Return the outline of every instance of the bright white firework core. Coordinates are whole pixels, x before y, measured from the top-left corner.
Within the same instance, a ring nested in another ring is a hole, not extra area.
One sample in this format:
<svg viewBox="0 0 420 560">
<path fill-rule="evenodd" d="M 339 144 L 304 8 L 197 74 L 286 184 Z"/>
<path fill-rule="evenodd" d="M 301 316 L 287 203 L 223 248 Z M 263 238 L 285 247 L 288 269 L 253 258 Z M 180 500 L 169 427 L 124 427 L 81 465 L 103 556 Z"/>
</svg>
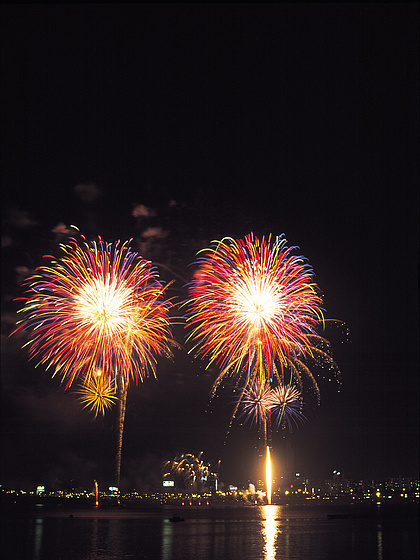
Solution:
<svg viewBox="0 0 420 560">
<path fill-rule="evenodd" d="M 127 313 L 125 312 L 127 309 L 128 296 L 132 294 L 121 286 L 117 286 L 115 281 L 110 282 L 108 274 L 105 282 L 99 278 L 92 279 L 87 282 L 80 291 L 80 293 L 74 296 L 75 310 L 79 318 L 87 323 L 87 325 L 104 333 L 109 334 L 122 329 L 127 329 Z"/>
<path fill-rule="evenodd" d="M 262 323 L 272 320 L 279 310 L 280 300 L 278 288 L 272 284 L 263 283 L 261 278 L 256 278 L 252 281 L 235 285 L 234 291 L 232 295 L 231 303 L 237 310 L 239 315 L 245 322 L 258 328 Z"/>
</svg>

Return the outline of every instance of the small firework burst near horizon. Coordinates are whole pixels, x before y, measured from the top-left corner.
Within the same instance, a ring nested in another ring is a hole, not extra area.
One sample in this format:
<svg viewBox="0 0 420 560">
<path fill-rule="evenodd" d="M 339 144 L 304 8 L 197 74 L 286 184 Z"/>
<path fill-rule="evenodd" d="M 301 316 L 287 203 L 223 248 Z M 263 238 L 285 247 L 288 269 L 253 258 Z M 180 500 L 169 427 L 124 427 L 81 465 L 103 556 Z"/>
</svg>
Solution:
<svg viewBox="0 0 420 560">
<path fill-rule="evenodd" d="M 197 455 L 190 453 L 179 454 L 172 460 L 166 461 L 162 468 L 163 474 L 163 479 L 172 479 L 176 482 L 176 486 L 181 486 L 185 489 L 194 487 L 195 489 L 203 488 L 210 474 L 210 464 L 202 460 L 203 452 Z"/>
</svg>

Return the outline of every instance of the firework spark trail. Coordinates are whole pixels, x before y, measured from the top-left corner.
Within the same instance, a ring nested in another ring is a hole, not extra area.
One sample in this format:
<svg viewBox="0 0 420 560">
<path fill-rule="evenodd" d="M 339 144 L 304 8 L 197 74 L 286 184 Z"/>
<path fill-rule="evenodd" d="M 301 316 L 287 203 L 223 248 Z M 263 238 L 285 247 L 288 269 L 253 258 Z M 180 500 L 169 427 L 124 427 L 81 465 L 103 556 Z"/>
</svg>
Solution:
<svg viewBox="0 0 420 560">
<path fill-rule="evenodd" d="M 268 506 L 269 505 L 271 504 L 272 480 L 272 467 L 271 462 L 270 449 L 268 445 L 266 447 L 266 484 L 267 491 L 266 493 Z"/>
<path fill-rule="evenodd" d="M 48 255 L 49 264 L 39 267 L 34 276 L 26 281 L 27 289 L 22 312 L 24 317 L 17 330 L 25 328 L 32 333 L 28 344 L 30 358 L 40 357 L 39 363 L 53 369 L 53 375 L 60 374 L 62 382 L 66 382 L 66 388 L 71 386 L 76 377 L 86 379 L 100 369 L 104 381 L 109 383 L 118 376 L 121 384 L 126 386 L 131 379 L 137 382 L 150 373 L 155 374 L 156 355 L 169 353 L 168 343 L 171 337 L 171 332 L 168 314 L 169 302 L 163 300 L 164 288 L 158 279 L 157 272 L 150 263 L 131 250 L 127 242 L 110 244 L 101 239 L 88 243 L 83 237 L 80 244 L 73 238 L 68 245 L 60 245 L 64 255 L 58 259 Z"/>
<path fill-rule="evenodd" d="M 271 243 L 271 237 L 259 239 L 250 234 L 243 240 L 225 238 L 200 252 L 197 261 L 198 269 L 189 288 L 190 296 L 187 321 L 190 331 L 188 339 L 193 345 L 192 351 L 200 353 L 208 362 L 208 367 L 214 363 L 219 367 L 219 373 L 213 386 L 213 393 L 224 379 L 230 375 L 243 376 L 246 385 L 252 385 L 258 377 L 261 384 L 276 379 L 280 386 L 284 384 L 285 371 L 289 369 L 291 377 L 301 386 L 303 377 L 309 379 L 319 400 L 318 385 L 308 366 L 304 362 L 305 358 L 316 362 L 316 357 L 331 357 L 317 347 L 318 336 L 316 332 L 317 327 L 324 322 L 319 291 L 313 280 L 313 271 L 304 258 L 293 254 L 295 247 L 287 247 L 285 237 L 279 236 Z"/>
</svg>

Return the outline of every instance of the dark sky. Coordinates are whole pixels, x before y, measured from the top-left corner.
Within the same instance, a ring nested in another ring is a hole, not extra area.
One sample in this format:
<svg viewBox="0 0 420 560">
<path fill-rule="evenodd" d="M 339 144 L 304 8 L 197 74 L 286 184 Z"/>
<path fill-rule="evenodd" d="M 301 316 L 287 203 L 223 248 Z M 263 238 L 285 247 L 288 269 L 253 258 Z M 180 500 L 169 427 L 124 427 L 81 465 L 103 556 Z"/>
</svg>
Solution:
<svg viewBox="0 0 420 560">
<path fill-rule="evenodd" d="M 367 4 L 300 4 L 48 5 L 2 6 L 2 301 L 2 482 L 7 485 L 66 484 L 70 481 L 88 486 L 95 477 L 106 485 L 112 473 L 114 415 L 95 420 L 41 368 L 28 363 L 19 338 L 11 339 L 20 281 L 38 265 L 43 254 L 56 250 L 62 229 L 74 223 L 89 237 L 137 238 L 146 227 L 162 227 L 169 235 L 144 250 L 178 274 L 171 296 L 181 297 L 190 273 L 185 264 L 192 262 L 197 250 L 224 236 L 282 234 L 309 259 L 324 295 L 326 317 L 344 320 L 350 331 L 350 342 L 337 331 L 328 332 L 342 375 L 342 393 L 320 383 L 322 401 L 319 409 L 308 411 L 308 423 L 285 440 L 279 435 L 273 438 L 273 451 L 280 466 L 286 441 L 295 449 L 297 470 L 308 475 L 324 478 L 337 468 L 353 479 L 418 474 L 418 8 L 415 3 Z M 173 362 L 159 363 L 158 378 L 130 391 L 123 454 L 123 484 L 144 490 L 153 482 L 161 460 L 183 452 L 203 452 L 214 465 L 221 456 L 225 483 L 251 479 L 257 432 L 235 425 L 223 447 L 231 406 L 223 395 L 208 406 L 208 393 L 217 371 L 204 372 L 204 365 L 179 350 Z M 157 214 L 142 221 L 131 214 L 140 203 Z M 161 271 L 170 281 L 171 271 Z"/>
</svg>

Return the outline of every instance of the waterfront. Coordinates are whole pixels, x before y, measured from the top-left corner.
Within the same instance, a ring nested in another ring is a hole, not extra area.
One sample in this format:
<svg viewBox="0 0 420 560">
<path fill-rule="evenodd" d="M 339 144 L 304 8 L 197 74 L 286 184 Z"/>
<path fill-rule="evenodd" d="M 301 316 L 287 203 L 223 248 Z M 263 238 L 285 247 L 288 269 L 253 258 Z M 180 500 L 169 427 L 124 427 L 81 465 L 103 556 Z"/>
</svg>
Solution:
<svg viewBox="0 0 420 560">
<path fill-rule="evenodd" d="M 395 506 L 327 504 L 252 506 L 186 506 L 179 508 L 164 506 L 131 508 L 104 507 L 50 506 L 40 503 L 32 508 L 9 505 L 2 512 L 2 558 L 29 560 L 117 560 L 125 559 L 166 560 L 304 560 L 344 560 L 361 559 L 384 560 L 388 559 L 411 560 L 418 556 L 418 505 Z M 186 521 L 172 524 L 169 520 L 174 513 L 181 515 Z"/>
</svg>

